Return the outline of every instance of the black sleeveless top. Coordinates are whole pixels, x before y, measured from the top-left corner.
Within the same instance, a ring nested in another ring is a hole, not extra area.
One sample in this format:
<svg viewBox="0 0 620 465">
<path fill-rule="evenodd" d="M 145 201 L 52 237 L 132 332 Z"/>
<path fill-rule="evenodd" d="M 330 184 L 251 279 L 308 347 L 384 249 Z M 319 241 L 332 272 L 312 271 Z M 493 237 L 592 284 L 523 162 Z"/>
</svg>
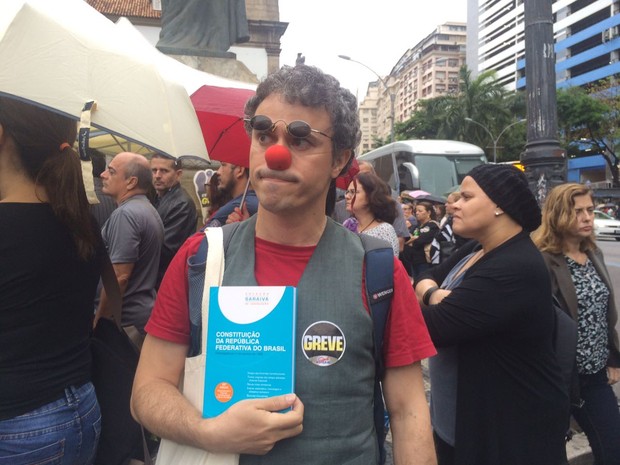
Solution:
<svg viewBox="0 0 620 465">
<path fill-rule="evenodd" d="M 86 262 L 79 259 L 70 232 L 56 219 L 49 204 L 0 203 L 0 420 L 15 417 L 62 397 L 65 386 L 80 385 L 90 380 L 90 336 L 94 308 L 93 303 L 100 272 L 100 256 Z"/>
</svg>

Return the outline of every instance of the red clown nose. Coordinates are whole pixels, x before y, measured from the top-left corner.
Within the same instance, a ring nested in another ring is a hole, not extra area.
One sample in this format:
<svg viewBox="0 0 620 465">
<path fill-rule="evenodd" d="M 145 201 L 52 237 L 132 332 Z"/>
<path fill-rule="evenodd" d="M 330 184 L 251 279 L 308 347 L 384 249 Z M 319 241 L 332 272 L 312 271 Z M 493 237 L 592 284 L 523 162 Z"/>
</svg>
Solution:
<svg viewBox="0 0 620 465">
<path fill-rule="evenodd" d="M 288 169 L 290 167 L 292 160 L 291 152 L 288 148 L 282 145 L 273 145 L 267 149 L 265 153 L 265 157 L 267 165 L 270 169 L 280 171 Z"/>
</svg>

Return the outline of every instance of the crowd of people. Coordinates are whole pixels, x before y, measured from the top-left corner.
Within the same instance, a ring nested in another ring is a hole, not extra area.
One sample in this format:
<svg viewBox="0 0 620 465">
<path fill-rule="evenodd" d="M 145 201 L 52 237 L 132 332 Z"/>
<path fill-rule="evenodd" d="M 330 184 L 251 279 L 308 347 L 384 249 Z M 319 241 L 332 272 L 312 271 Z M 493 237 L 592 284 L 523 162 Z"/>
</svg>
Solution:
<svg viewBox="0 0 620 465">
<path fill-rule="evenodd" d="M 189 267 L 206 237 L 197 221 L 195 205 L 180 186 L 182 162 L 159 154 L 150 158 L 123 151 L 97 170 L 100 192 L 116 203 L 103 216 L 91 217 L 77 153 L 72 148 L 77 126 L 71 119 L 11 98 L 0 97 L 0 419 L 0 463 L 23 464 L 46 463 L 91 464 L 96 452 L 101 416 L 91 380 L 89 342 L 94 322 L 107 314 L 107 297 L 98 287 L 104 256 L 109 255 L 123 296 L 122 325 L 141 351 L 130 406 L 136 421 L 162 440 L 157 465 L 184 463 L 269 464 L 377 464 L 383 455 L 373 405 L 380 385 L 391 427 L 394 464 L 453 465 L 565 465 L 570 415 L 574 417 L 589 439 L 597 465 L 620 464 L 620 414 L 611 386 L 620 379 L 620 355 L 613 285 L 593 236 L 593 197 L 588 187 L 570 182 L 552 189 L 541 212 L 523 173 L 510 165 L 482 165 L 472 169 L 443 206 L 425 200 L 398 202 L 371 166 L 362 164 L 338 200 L 336 181 L 348 172 L 361 136 L 356 98 L 333 77 L 302 64 L 283 68 L 264 79 L 244 108 L 251 145 L 248 167 L 223 164 L 211 181 L 221 188 L 211 192 L 216 209 L 207 220 L 208 231 L 218 230 L 226 240 L 209 242 L 207 253 L 223 256 L 220 286 L 296 286 L 296 333 L 299 340 L 310 331 L 320 341 L 338 335 L 344 345 L 338 355 L 318 343 L 319 356 L 308 356 L 301 343 L 295 355 L 295 393 L 241 400 L 216 417 L 203 419 L 198 380 L 208 360 L 203 351 L 189 353 L 192 340 Z M 565 383 L 554 349 L 556 326 L 554 301 L 575 320 L 578 335 L 572 384 Z M 381 294 L 367 293 L 365 235 L 389 253 L 390 276 Z M 389 311 L 380 349 L 375 347 L 371 304 L 389 298 Z M 425 395 L 421 362 L 429 358 L 431 385 L 430 408 Z"/>
</svg>

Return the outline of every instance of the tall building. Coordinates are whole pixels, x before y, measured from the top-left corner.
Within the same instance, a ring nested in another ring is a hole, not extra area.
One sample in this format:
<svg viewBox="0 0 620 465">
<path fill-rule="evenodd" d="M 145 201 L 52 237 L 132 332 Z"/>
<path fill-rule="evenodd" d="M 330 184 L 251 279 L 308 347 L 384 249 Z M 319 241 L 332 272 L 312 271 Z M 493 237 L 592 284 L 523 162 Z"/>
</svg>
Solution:
<svg viewBox="0 0 620 465">
<path fill-rule="evenodd" d="M 373 148 L 373 135 L 377 135 L 377 103 L 378 99 L 380 82 L 376 81 L 369 83 L 366 95 L 358 110 L 360 122 L 360 127 L 362 134 L 360 144 L 356 150 L 355 155 L 365 153 Z"/>
<path fill-rule="evenodd" d="M 394 122 L 401 122 L 410 118 L 415 110 L 418 102 L 422 99 L 426 99 L 457 92 L 459 85 L 459 69 L 465 63 L 466 23 L 449 22 L 439 26 L 430 34 L 403 54 L 384 81 L 384 85 L 377 81 L 369 83 L 369 89 L 366 97 L 360 106 L 360 118 L 374 105 L 376 109 L 376 131 L 365 135 L 365 140 L 372 144 L 373 135 L 386 141 L 390 138 L 391 120 L 391 106 L 390 93 L 394 94 Z M 371 149 L 372 145 L 366 149 L 362 144 L 358 153 L 363 153 Z M 371 92 L 371 88 L 377 89 L 377 93 Z"/>
<path fill-rule="evenodd" d="M 555 0 L 552 6 L 554 28 L 556 59 L 556 81 L 558 87 L 580 86 L 620 73 L 620 0 Z M 470 35 L 468 40 L 467 63 L 475 74 L 490 69 L 495 70 L 500 80 L 510 90 L 525 88 L 524 15 L 523 0 L 468 0 L 468 28 Z"/>
<path fill-rule="evenodd" d="M 410 118 L 420 99 L 427 99 L 458 92 L 459 86 L 459 70 L 465 61 L 466 27 L 464 23 L 449 22 L 439 26 L 429 35 L 404 54 L 392 70 L 391 74 L 398 82 L 398 92 L 396 117 L 397 121 L 403 121 Z"/>
</svg>

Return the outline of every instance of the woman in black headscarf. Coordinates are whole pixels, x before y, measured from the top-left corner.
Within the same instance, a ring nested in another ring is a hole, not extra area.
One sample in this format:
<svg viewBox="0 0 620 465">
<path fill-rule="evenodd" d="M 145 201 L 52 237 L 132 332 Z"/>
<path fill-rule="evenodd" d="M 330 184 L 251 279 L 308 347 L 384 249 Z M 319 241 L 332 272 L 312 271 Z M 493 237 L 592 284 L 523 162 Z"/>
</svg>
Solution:
<svg viewBox="0 0 620 465">
<path fill-rule="evenodd" d="M 565 434 L 568 428 L 568 394 L 552 346 L 555 317 L 552 305 L 551 284 L 542 256 L 528 236 L 540 223 L 541 213 L 522 172 L 509 165 L 482 165 L 471 170 L 461 184 L 461 199 L 454 204 L 453 225 L 455 233 L 474 240 L 463 246 L 445 262 L 422 274 L 415 291 L 423 304 L 423 314 L 432 339 L 440 353 L 431 360 L 431 411 L 439 465 L 558 465 L 566 463 Z"/>
</svg>

